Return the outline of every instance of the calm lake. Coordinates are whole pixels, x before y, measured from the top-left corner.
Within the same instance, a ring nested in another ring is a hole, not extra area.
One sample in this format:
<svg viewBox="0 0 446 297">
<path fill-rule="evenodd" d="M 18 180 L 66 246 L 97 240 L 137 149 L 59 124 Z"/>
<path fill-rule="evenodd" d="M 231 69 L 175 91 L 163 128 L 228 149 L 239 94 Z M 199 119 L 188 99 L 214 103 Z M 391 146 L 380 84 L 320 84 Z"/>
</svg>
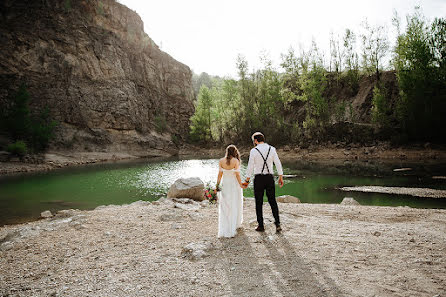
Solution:
<svg viewBox="0 0 446 297">
<path fill-rule="evenodd" d="M 173 182 L 180 177 L 199 177 L 206 183 L 216 184 L 218 159 L 192 159 L 184 160 L 174 159 L 160 160 L 155 159 L 127 162 L 117 162 L 70 168 L 44 173 L 0 177 L 0 225 L 24 222 L 38 218 L 41 212 L 45 210 L 57 211 L 63 209 L 92 209 L 100 205 L 131 203 L 138 200 L 155 200 L 163 197 Z M 405 164 L 385 165 L 377 163 L 358 163 L 325 164 L 321 165 L 299 162 L 284 162 L 284 173 L 295 177 L 286 178 L 284 187 L 275 191 L 277 196 L 287 194 L 299 197 L 303 203 L 340 203 L 344 197 L 354 197 L 361 205 L 406 206 L 421 208 L 446 208 L 446 199 L 420 198 L 409 196 L 353 192 L 348 193 L 336 189 L 343 186 L 377 185 L 390 186 L 425 187 L 439 189 L 446 189 L 446 180 L 431 179 L 435 175 L 446 175 L 446 164 Z M 252 182 L 244 192 L 245 197 L 253 197 Z M 412 171 L 393 172 L 393 168 L 412 167 Z M 246 168 L 246 160 L 242 167 L 242 179 Z"/>
</svg>

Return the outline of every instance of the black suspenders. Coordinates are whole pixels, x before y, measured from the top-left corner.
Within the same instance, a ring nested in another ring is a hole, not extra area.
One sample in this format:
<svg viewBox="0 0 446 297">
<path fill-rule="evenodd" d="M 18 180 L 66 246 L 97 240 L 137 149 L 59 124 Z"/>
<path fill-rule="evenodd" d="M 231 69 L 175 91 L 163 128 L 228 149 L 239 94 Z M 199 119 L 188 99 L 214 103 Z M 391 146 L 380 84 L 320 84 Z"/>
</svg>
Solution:
<svg viewBox="0 0 446 297">
<path fill-rule="evenodd" d="M 268 157 L 271 149 L 271 147 L 270 145 L 267 153 L 266 158 L 264 158 L 262 154 L 258 148 L 257 147 L 255 148 L 259 153 L 264 161 L 264 163 L 262 169 L 261 174 L 263 174 L 263 172 L 266 165 L 266 167 L 269 175 L 270 174 L 271 174 L 268 167 L 267 162 Z"/>
</svg>

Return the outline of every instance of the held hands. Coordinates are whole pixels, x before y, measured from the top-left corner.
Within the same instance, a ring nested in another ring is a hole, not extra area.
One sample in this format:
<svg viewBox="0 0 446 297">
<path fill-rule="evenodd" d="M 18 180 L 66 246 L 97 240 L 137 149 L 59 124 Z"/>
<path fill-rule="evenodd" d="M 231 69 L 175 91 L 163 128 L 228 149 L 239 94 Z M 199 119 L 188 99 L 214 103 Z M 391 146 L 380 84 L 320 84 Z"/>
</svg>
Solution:
<svg viewBox="0 0 446 297">
<path fill-rule="evenodd" d="M 245 189 L 247 188 L 249 184 L 249 180 L 251 179 L 247 178 L 246 177 L 245 182 L 242 183 L 241 186 L 244 190 Z"/>
</svg>

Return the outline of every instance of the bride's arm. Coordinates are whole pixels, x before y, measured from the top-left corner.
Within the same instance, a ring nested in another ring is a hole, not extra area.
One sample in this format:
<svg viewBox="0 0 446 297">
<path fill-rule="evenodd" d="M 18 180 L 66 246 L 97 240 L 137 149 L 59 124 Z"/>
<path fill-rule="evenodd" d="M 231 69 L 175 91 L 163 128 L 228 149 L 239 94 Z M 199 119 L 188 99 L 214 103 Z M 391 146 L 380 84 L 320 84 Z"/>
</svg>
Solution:
<svg viewBox="0 0 446 297">
<path fill-rule="evenodd" d="M 220 162 L 219 165 L 219 171 L 217 181 L 216 188 L 218 188 L 222 178 L 223 173 Z"/>
<path fill-rule="evenodd" d="M 240 186 L 240 187 L 244 188 L 243 187 L 241 179 L 240 172 L 237 171 L 235 172 L 236 178 Z M 238 160 L 235 168 L 236 169 L 238 169 L 236 170 L 240 169 L 240 163 Z"/>
</svg>

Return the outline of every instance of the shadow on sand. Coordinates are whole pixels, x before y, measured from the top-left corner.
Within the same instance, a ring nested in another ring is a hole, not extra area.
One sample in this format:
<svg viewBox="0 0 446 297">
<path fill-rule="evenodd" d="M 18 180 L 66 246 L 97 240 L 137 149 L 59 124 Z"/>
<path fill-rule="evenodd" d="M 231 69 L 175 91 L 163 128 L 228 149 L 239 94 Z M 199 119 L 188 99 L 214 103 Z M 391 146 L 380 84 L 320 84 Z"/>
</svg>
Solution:
<svg viewBox="0 0 446 297">
<path fill-rule="evenodd" d="M 268 235 L 267 233 L 257 233 L 252 236 L 248 237 L 243 230 L 239 230 L 237 237 L 219 240 L 221 246 L 216 250 L 220 250 L 214 259 L 218 268 L 224 270 L 231 291 L 229 295 L 236 296 L 339 296 L 343 295 L 332 280 L 323 274 L 317 263 L 309 263 L 297 254 L 292 244 L 289 243 L 285 235 L 281 234 Z"/>
</svg>

